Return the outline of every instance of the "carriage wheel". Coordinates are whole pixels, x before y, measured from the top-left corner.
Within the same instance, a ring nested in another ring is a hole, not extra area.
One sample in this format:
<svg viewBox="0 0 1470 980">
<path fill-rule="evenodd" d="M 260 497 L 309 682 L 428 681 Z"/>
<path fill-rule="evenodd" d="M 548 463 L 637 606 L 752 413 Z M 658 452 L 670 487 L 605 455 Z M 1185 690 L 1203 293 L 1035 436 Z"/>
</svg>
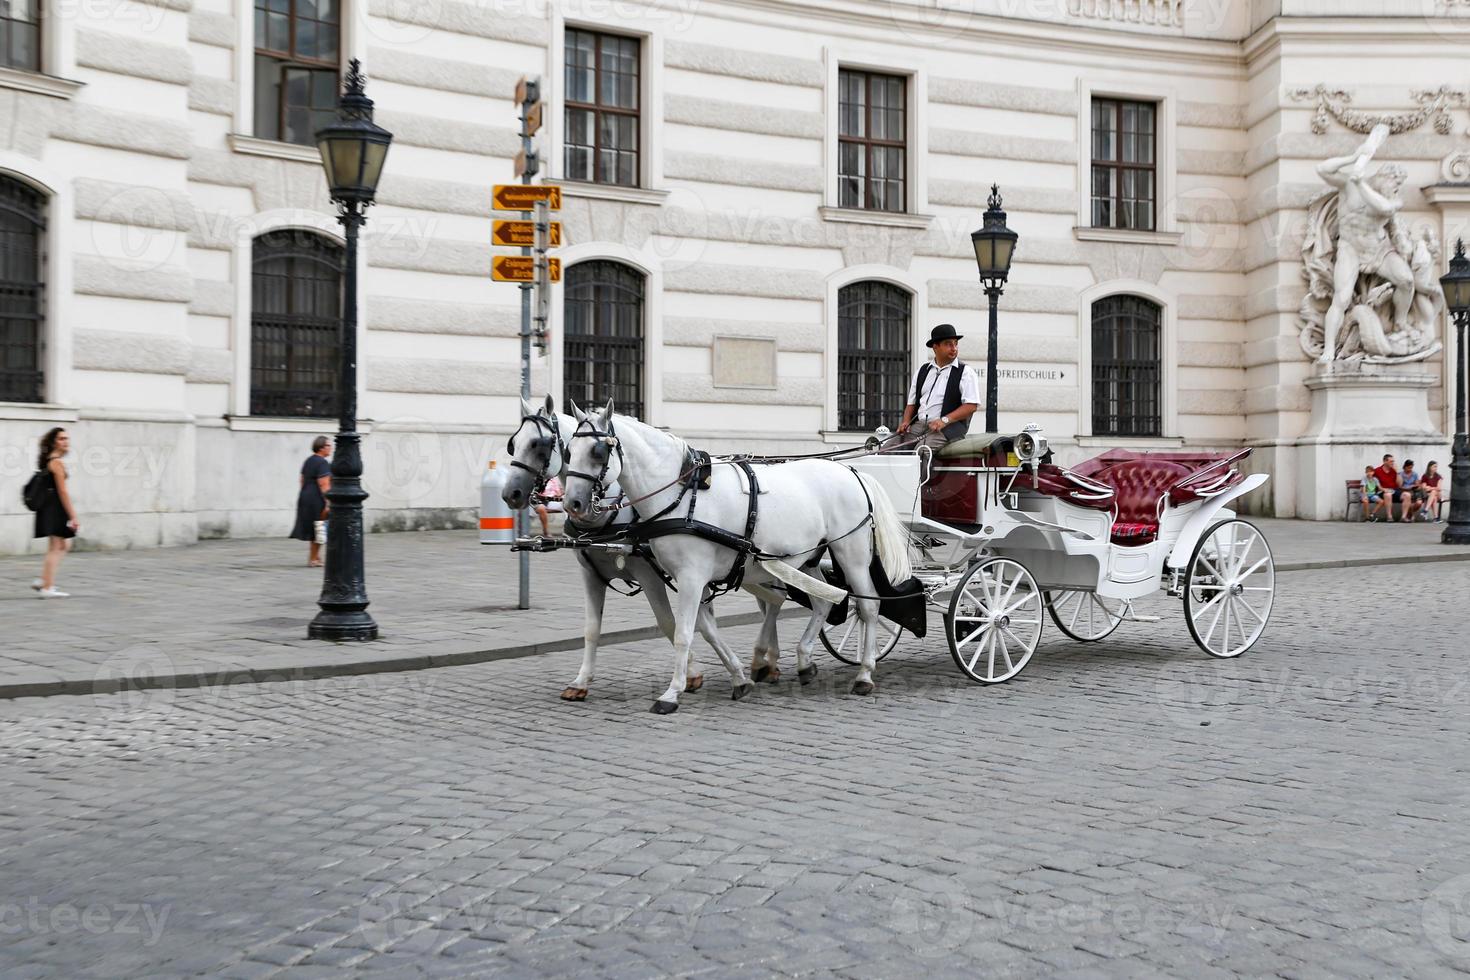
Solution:
<svg viewBox="0 0 1470 980">
<path fill-rule="evenodd" d="M 1038 646 L 1042 630 L 1044 600 L 1035 580 L 1023 565 L 1011 559 L 994 557 L 982 560 L 971 567 L 954 591 L 945 620 L 948 643 L 955 663 L 972 679 L 985 685 L 1004 682 L 1018 674 L 1027 664 Z"/>
<path fill-rule="evenodd" d="M 1047 608 L 1053 622 L 1065 635 L 1079 642 L 1095 642 L 1103 639 L 1112 633 L 1122 622 L 1126 603 L 1120 600 L 1104 600 L 1092 592 L 1074 591 L 1046 592 Z"/>
<path fill-rule="evenodd" d="M 837 626 L 824 624 L 819 634 L 822 644 L 832 656 L 844 663 L 856 666 L 860 664 L 861 644 L 860 618 L 854 612 L 850 612 L 847 621 Z M 902 628 L 880 616 L 876 621 L 878 646 L 877 661 L 881 661 L 895 649 L 901 637 Z"/>
<path fill-rule="evenodd" d="M 1246 521 L 1231 519 L 1217 523 L 1207 531 L 1196 547 L 1190 560 L 1184 598 L 1186 621 L 1193 639 L 1207 654 L 1222 658 L 1233 658 L 1247 651 L 1262 635 L 1269 619 L 1274 599 L 1274 560 L 1265 538 L 1255 526 Z"/>
</svg>

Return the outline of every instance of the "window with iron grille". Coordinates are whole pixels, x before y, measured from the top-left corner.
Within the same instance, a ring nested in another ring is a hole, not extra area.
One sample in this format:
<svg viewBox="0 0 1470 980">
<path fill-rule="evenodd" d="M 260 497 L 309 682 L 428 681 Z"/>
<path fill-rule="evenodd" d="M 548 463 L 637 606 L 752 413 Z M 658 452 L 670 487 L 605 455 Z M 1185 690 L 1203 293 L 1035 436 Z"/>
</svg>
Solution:
<svg viewBox="0 0 1470 980">
<path fill-rule="evenodd" d="M 880 281 L 852 283 L 838 291 L 838 429 L 870 431 L 882 424 L 896 430 L 904 411 L 911 374 L 911 295 L 900 287 Z"/>
<path fill-rule="evenodd" d="M 1129 295 L 1117 295 L 1098 300 L 1092 306 L 1092 414 L 1094 435 L 1133 437 L 1154 437 L 1162 435 L 1161 418 L 1161 307 L 1145 298 Z"/>
<path fill-rule="evenodd" d="M 44 255 L 45 197 L 32 187 L 12 178 L 0 175 L 0 402 L 39 402 L 43 400 Z"/>
<path fill-rule="evenodd" d="M 905 77 L 844 69 L 839 71 L 839 202 L 840 207 L 901 212 L 906 209 L 906 83 Z"/>
<path fill-rule="evenodd" d="M 578 263 L 566 269 L 564 295 L 564 359 L 565 399 L 589 409 L 602 407 L 611 397 L 618 413 L 643 418 L 644 318 L 644 276 L 636 270 L 618 262 L 599 260 Z"/>
<path fill-rule="evenodd" d="M 254 81 L 255 137 L 305 145 L 314 145 L 314 133 L 335 118 L 340 64 L 340 0 L 254 0 L 255 70 Z"/>
<path fill-rule="evenodd" d="M 569 28 L 565 38 L 565 106 L 566 112 L 565 175 L 568 179 L 637 187 L 640 179 L 639 150 L 640 41 L 635 38 Z"/>
<path fill-rule="evenodd" d="M 0 0 L 0 66 L 38 73 L 41 69 L 40 41 L 41 37 L 41 9 L 43 0 Z"/>
<path fill-rule="evenodd" d="M 1091 214 L 1093 227 L 1145 230 L 1154 230 L 1157 192 L 1156 154 L 1157 103 L 1098 98 L 1092 102 L 1092 173 Z"/>
<path fill-rule="evenodd" d="M 319 235 L 295 228 L 260 235 L 253 243 L 251 377 L 251 415 L 331 417 L 339 413 L 339 354 L 341 345 L 343 249 Z"/>
</svg>

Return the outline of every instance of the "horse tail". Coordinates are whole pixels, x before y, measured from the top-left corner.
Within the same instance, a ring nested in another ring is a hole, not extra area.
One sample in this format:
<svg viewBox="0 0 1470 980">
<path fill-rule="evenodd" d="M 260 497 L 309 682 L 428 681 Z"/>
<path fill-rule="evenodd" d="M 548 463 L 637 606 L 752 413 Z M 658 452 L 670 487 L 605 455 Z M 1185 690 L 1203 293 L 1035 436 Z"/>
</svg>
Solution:
<svg viewBox="0 0 1470 980">
<path fill-rule="evenodd" d="M 859 479 L 867 492 L 873 508 L 873 522 L 877 556 L 890 582 L 895 585 L 906 581 L 913 576 L 908 549 L 908 533 L 885 490 L 869 475 L 858 473 Z"/>
</svg>

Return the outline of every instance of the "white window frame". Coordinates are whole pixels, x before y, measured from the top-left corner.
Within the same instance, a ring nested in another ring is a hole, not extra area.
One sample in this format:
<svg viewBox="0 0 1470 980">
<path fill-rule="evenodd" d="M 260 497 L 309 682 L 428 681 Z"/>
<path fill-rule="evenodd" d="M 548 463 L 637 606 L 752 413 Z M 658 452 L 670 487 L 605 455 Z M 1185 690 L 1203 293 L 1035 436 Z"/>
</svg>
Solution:
<svg viewBox="0 0 1470 980">
<path fill-rule="evenodd" d="M 1077 176 L 1077 217 L 1074 232 L 1077 239 L 1123 242 L 1177 243 L 1181 238 L 1177 217 L 1178 176 L 1177 169 L 1177 93 L 1172 86 L 1140 82 L 1131 78 L 1126 81 L 1083 77 L 1078 80 L 1077 142 L 1078 155 Z M 1094 98 L 1131 100 L 1157 103 L 1155 158 L 1155 229 L 1151 231 L 1110 228 L 1094 228 L 1091 224 L 1091 117 Z"/>
<path fill-rule="evenodd" d="M 856 220 L 861 216 L 870 218 L 874 223 L 905 224 L 917 221 L 925 225 L 930 220 L 927 190 L 928 162 L 927 137 L 929 127 L 927 103 L 927 67 L 918 56 L 906 57 L 884 47 L 841 44 L 824 47 L 824 110 L 825 130 L 823 160 L 824 179 L 823 216 L 831 220 Z M 838 174 L 839 158 L 839 76 L 842 69 L 906 76 L 906 204 L 904 212 L 888 212 L 840 207 Z"/>
<path fill-rule="evenodd" d="M 45 314 L 42 324 L 44 349 L 42 402 L 36 403 L 2 403 L 0 418 L 54 419 L 65 420 L 76 416 L 55 417 L 55 409 L 75 405 L 72 378 L 72 345 L 70 305 L 73 292 L 73 253 L 71 242 L 74 209 L 71 192 L 71 179 L 54 168 L 9 150 L 0 150 L 0 173 L 26 184 L 46 196 L 46 211 L 44 287 Z"/>
<path fill-rule="evenodd" d="M 839 432 L 838 415 L 839 296 L 842 288 L 858 282 L 877 280 L 902 288 L 911 295 L 910 376 L 928 359 L 925 344 L 929 332 L 924 326 L 929 320 L 927 280 L 917 273 L 884 264 L 865 264 L 842 269 L 827 277 L 824 302 L 825 347 L 823 362 L 825 389 L 824 420 L 824 435 L 843 441 L 861 442 L 867 434 L 855 432 Z"/>
<path fill-rule="evenodd" d="M 250 417 L 251 354 L 252 346 L 253 241 L 262 234 L 285 229 L 297 229 L 319 234 L 345 249 L 342 227 L 332 215 L 300 209 L 278 209 L 259 213 L 237 223 L 232 251 L 235 299 L 231 330 L 234 368 L 232 390 L 229 401 L 234 417 Z M 364 285 L 367 281 L 367 251 L 360 237 L 357 259 L 358 312 L 357 337 L 358 352 L 357 391 L 359 405 L 365 405 L 368 382 L 366 365 L 367 318 L 363 299 Z"/>
<path fill-rule="evenodd" d="M 566 10 L 559 4 L 551 7 L 551 40 L 548 46 L 547 67 L 542 77 L 541 97 L 546 110 L 540 139 L 542 171 L 547 180 L 563 184 L 567 193 L 578 196 L 657 204 L 664 198 L 648 194 L 664 191 L 663 156 L 664 97 L 663 76 L 664 25 L 653 8 L 647 21 L 633 16 L 617 17 L 617 11 L 628 15 L 629 10 L 593 4 L 591 12 L 582 10 L 582 3 L 569 3 Z M 639 63 L 639 182 L 634 188 L 572 180 L 566 177 L 564 162 L 565 112 L 565 33 L 569 28 L 631 37 L 640 40 Z"/>
<path fill-rule="evenodd" d="M 1177 322 L 1178 296 L 1161 289 L 1155 284 L 1139 280 L 1111 280 L 1088 288 L 1079 294 L 1079 361 L 1077 368 L 1079 391 L 1079 413 L 1077 432 L 1079 440 L 1093 438 L 1092 371 L 1092 307 L 1098 301 L 1115 295 L 1137 295 L 1160 306 L 1160 394 L 1161 436 L 1133 439 L 1129 444 L 1145 444 L 1178 439 L 1178 329 Z M 1124 439 L 1124 437 L 1104 436 L 1111 444 Z"/>
<path fill-rule="evenodd" d="M 567 270 L 573 265 L 588 261 L 603 260 L 618 262 L 635 269 L 644 276 L 644 356 L 643 381 L 645 423 L 656 426 L 666 425 L 662 384 L 663 370 L 663 271 L 660 258 L 652 248 L 634 250 L 618 243 L 593 242 L 558 249 L 556 253 L 562 264 L 563 278 L 552 285 L 548 328 L 551 334 L 548 356 L 550 363 L 549 387 L 560 405 L 564 388 L 565 325 L 564 308 L 564 291 Z M 569 406 L 561 406 L 562 412 L 570 412 Z"/>
<path fill-rule="evenodd" d="M 260 138 L 254 134 L 254 0 L 235 0 L 235 13 L 237 25 L 237 44 L 235 53 L 237 90 L 230 142 L 234 151 L 322 165 L 316 147 Z M 342 8 L 345 15 L 340 17 L 340 38 L 339 93 L 346 66 L 352 58 L 366 59 L 368 3 L 364 0 L 343 0 Z M 365 65 L 365 72 L 371 81 L 370 65 Z"/>
</svg>

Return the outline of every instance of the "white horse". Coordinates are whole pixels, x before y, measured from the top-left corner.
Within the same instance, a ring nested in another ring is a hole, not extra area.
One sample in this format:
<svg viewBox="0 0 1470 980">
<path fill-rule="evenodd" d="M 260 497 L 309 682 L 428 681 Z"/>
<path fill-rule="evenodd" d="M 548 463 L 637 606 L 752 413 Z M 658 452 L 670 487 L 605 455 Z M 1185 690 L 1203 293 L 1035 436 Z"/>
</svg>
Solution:
<svg viewBox="0 0 1470 980">
<path fill-rule="evenodd" d="M 873 692 L 879 603 L 869 569 L 875 552 L 889 581 L 896 584 L 911 578 L 906 531 L 881 486 L 844 465 L 830 460 L 811 459 L 757 466 L 756 521 L 749 540 L 760 553 L 742 558 L 746 583 L 766 584 L 789 580 L 788 573 L 813 561 L 825 546 L 847 580 L 862 628 L 861 663 L 851 692 L 864 696 Z M 579 423 L 572 437 L 564 502 L 569 514 L 594 515 L 600 498 L 615 481 L 638 505 L 640 514 L 678 521 L 694 510 L 693 519 L 743 538 L 750 516 L 751 497 L 743 468 L 727 464 L 714 465 L 708 489 L 689 490 L 692 455 L 684 440 L 625 416 L 615 416 L 611 399 L 600 414 L 588 414 L 571 405 Z M 651 539 L 654 556 L 680 586 L 675 606 L 674 669 L 670 686 L 651 709 L 663 715 L 675 711 L 686 682 L 687 660 L 700 602 L 709 585 L 725 579 L 740 556 L 736 549 L 693 533 L 676 533 Z M 797 648 L 798 675 L 805 682 L 816 674 L 810 655 L 831 603 L 811 593 L 813 615 Z"/>
<path fill-rule="evenodd" d="M 585 593 L 584 655 L 578 675 L 560 694 L 564 701 L 585 701 L 594 675 L 606 596 L 613 581 L 630 582 L 640 588 L 649 603 L 661 633 L 672 642 L 675 635 L 675 621 L 664 580 L 646 559 L 636 556 L 624 556 L 620 567 L 617 554 L 577 549 Z M 555 413 L 553 399 L 548 395 L 541 407 L 521 399 L 522 421 L 509 443 L 512 461 L 501 499 L 514 510 L 529 506 L 534 489 L 550 475 L 565 479 L 569 441 L 577 423 L 572 417 Z M 735 700 L 745 696 L 753 688 L 728 645 L 721 639 L 711 605 L 703 602 L 700 606 L 695 626 L 733 676 Z M 754 660 L 758 663 L 765 657 L 774 666 L 779 649 L 775 628 L 780 606 L 779 595 L 755 594 L 765 617 L 755 648 Z M 599 528 L 611 523 L 630 523 L 633 517 L 631 508 L 581 523 L 583 529 Z M 704 676 L 698 672 L 690 649 L 684 692 L 695 692 L 703 686 Z M 780 671 L 758 673 L 757 680 L 775 680 Z"/>
</svg>

